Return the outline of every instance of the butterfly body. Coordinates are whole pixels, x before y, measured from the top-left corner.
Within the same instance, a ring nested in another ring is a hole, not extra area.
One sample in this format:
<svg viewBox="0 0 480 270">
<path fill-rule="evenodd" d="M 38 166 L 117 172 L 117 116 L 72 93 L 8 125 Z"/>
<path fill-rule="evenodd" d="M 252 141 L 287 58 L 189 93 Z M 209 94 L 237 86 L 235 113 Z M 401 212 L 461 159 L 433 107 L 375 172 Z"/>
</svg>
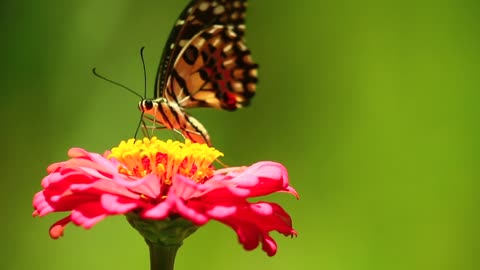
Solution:
<svg viewBox="0 0 480 270">
<path fill-rule="evenodd" d="M 250 52 L 244 42 L 244 20 L 246 8 L 246 0 L 193 0 L 184 10 L 177 21 L 168 40 L 160 63 L 155 86 L 155 98 L 151 100 L 144 100 L 138 105 L 148 119 L 171 129 L 175 129 L 194 142 L 202 142 L 211 145 L 208 133 L 201 123 L 187 113 L 184 109 L 198 107 L 208 107 L 232 111 L 248 105 L 256 90 L 257 74 L 257 64 L 251 59 Z"/>
<path fill-rule="evenodd" d="M 150 115 L 147 119 L 157 124 L 163 125 L 165 128 L 175 130 L 181 133 L 184 137 L 189 139 L 194 142 L 208 144 L 206 145 L 211 145 L 210 139 L 208 133 L 204 127 L 199 121 L 189 114 L 180 106 L 174 102 L 168 102 L 165 98 L 160 98 L 155 100 L 143 100 L 139 105 L 139 107 L 145 114 Z"/>
</svg>

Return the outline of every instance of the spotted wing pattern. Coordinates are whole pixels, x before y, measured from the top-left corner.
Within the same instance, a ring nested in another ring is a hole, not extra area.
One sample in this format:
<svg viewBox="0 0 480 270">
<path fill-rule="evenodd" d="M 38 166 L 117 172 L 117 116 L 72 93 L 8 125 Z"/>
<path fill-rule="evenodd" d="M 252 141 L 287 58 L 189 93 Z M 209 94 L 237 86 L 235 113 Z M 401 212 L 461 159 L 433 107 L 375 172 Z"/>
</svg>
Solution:
<svg viewBox="0 0 480 270">
<path fill-rule="evenodd" d="M 254 63 L 244 41 L 245 17 L 247 2 L 243 0 L 197 0 L 190 3 L 178 19 L 170 36 L 160 64 L 156 82 L 156 98 L 164 98 L 169 102 L 178 103 L 182 108 L 199 107 L 211 107 L 232 110 L 248 105 L 256 90 L 258 64 Z"/>
</svg>

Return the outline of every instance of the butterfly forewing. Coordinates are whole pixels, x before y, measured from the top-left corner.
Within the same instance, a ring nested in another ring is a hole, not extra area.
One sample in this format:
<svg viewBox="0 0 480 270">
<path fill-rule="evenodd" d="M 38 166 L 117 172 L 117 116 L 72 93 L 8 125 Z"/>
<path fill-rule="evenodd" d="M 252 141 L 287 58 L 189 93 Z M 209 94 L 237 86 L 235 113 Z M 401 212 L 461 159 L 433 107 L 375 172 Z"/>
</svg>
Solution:
<svg viewBox="0 0 480 270">
<path fill-rule="evenodd" d="M 183 11 L 175 24 L 164 49 L 158 70 L 155 86 L 155 98 L 162 97 L 167 79 L 170 75 L 178 55 L 184 46 L 196 35 L 201 31 L 213 25 L 220 25 L 232 27 L 237 34 L 243 39 L 245 24 L 245 15 L 247 4 L 247 0 L 192 0 L 189 4 Z"/>
</svg>

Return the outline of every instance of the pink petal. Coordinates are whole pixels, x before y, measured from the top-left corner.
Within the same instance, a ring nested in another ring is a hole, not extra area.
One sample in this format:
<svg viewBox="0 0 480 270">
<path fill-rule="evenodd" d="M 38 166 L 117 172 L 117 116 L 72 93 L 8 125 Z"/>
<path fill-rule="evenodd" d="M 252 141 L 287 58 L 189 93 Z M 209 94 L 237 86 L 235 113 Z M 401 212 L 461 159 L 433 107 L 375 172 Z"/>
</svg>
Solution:
<svg viewBox="0 0 480 270">
<path fill-rule="evenodd" d="M 167 217 L 170 213 L 171 208 L 175 205 L 175 200 L 179 199 L 178 198 L 177 199 L 173 193 L 172 195 L 168 196 L 167 195 L 167 199 L 150 208 L 143 211 L 142 213 L 142 217 L 146 218 L 157 219 L 162 219 Z"/>
<path fill-rule="evenodd" d="M 88 229 L 103 219 L 107 216 L 106 212 L 103 208 L 99 202 L 92 202 L 90 203 L 85 203 L 81 205 L 72 211 L 71 216 L 72 222 L 85 228 Z"/>
<path fill-rule="evenodd" d="M 56 222 L 50 227 L 49 232 L 51 238 L 56 239 L 57 239 L 64 235 L 63 234 L 65 228 L 67 224 L 71 222 L 71 217 L 70 215 Z"/>
<path fill-rule="evenodd" d="M 237 207 L 235 206 L 214 206 L 213 208 L 209 209 L 206 213 L 211 217 L 217 219 L 222 219 L 231 216 L 235 214 L 237 210 Z"/>
<path fill-rule="evenodd" d="M 122 197 L 116 195 L 110 194 L 103 194 L 101 197 L 101 204 L 103 209 L 104 209 L 111 214 L 125 214 L 134 209 L 140 207 L 141 203 L 137 200 L 133 200 L 128 198 Z"/>
<path fill-rule="evenodd" d="M 267 234 L 265 235 L 263 235 L 262 246 L 262 250 L 264 250 L 267 254 L 269 256 L 274 256 L 276 253 L 277 249 L 277 245 L 275 241 Z"/>
</svg>

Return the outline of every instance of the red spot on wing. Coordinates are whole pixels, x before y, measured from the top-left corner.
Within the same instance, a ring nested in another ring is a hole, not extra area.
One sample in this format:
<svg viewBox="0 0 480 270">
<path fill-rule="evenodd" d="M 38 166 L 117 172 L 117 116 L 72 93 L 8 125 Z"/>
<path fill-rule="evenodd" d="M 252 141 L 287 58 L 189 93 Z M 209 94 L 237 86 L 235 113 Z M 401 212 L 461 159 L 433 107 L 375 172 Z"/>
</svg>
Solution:
<svg viewBox="0 0 480 270">
<path fill-rule="evenodd" d="M 234 94 L 227 92 L 225 92 L 224 99 L 227 109 L 232 110 L 236 109 L 237 107 L 237 103 L 236 96 Z"/>
</svg>

